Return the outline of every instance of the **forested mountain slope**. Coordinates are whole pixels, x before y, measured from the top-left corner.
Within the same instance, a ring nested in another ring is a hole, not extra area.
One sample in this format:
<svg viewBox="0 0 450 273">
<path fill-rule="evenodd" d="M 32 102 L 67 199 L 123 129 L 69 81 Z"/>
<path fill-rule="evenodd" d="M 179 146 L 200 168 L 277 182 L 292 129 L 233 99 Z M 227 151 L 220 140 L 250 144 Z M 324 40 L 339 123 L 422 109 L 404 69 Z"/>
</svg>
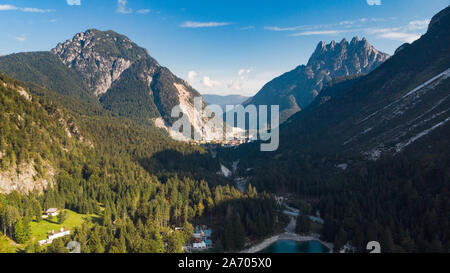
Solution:
<svg viewBox="0 0 450 273">
<path fill-rule="evenodd" d="M 33 83 L 38 84 L 46 89 L 53 90 L 61 94 L 66 95 L 79 100 L 80 99 L 95 103 L 95 96 L 89 92 L 87 86 L 78 73 L 67 67 L 53 54 L 49 52 L 28 52 L 26 53 L 20 53 L 3 56 L 0 57 L 0 71 L 8 75 L 25 83 Z"/>
<path fill-rule="evenodd" d="M 433 18 L 427 33 L 410 45 L 405 45 L 392 57 L 368 75 L 332 86 L 323 92 L 334 95 L 318 97 L 308 108 L 289 119 L 280 129 L 280 149 L 271 153 L 260 153 L 258 143 L 242 146 L 237 156 L 241 158 L 241 168 L 253 170 L 246 174 L 252 177 L 250 181 L 260 189 L 267 189 L 280 192 L 296 192 L 298 196 L 313 202 L 325 217 L 326 226 L 322 232 L 325 239 L 335 241 L 336 245 L 343 245 L 348 240 L 360 250 L 365 248 L 364 242 L 380 239 L 389 251 L 448 251 L 450 243 L 448 223 L 450 179 L 449 159 L 450 81 L 449 77 L 450 59 L 450 16 L 447 8 Z"/>
<path fill-rule="evenodd" d="M 236 250 L 243 246 L 232 244 L 239 235 L 243 242 L 247 236 L 257 239 L 269 235 L 280 227 L 280 222 L 271 220 L 277 219 L 277 204 L 269 195 L 257 193 L 252 187 L 248 192 L 242 193 L 231 187 L 218 185 L 225 182 L 216 173 L 220 167 L 203 148 L 171 140 L 166 133 L 154 128 L 125 118 L 115 117 L 101 111 L 92 116 L 87 112 L 65 109 L 60 103 L 73 102 L 76 109 L 79 102 L 40 87 L 35 89 L 39 95 L 31 95 L 22 83 L 0 75 L 0 149 L 0 233 L 19 243 L 17 250 L 29 252 L 67 252 L 65 245 L 70 239 L 80 242 L 83 253 L 152 252 L 181 252 L 181 246 L 192 238 L 193 224 L 200 220 L 218 230 L 222 223 L 215 212 L 227 208 L 242 213 L 232 218 L 238 230 L 225 234 L 214 233 L 220 243 L 216 246 L 223 250 Z M 45 249 L 41 249 L 31 232 L 31 222 L 35 226 L 39 224 L 43 210 L 56 207 L 86 215 L 94 213 L 100 217 L 97 223 L 86 223 L 73 230 L 70 237 L 57 240 Z M 255 222 L 266 227 L 256 234 L 252 230 Z M 242 205 L 251 210 L 251 215 L 241 212 Z M 268 217 L 266 222 L 258 221 L 263 215 Z M 182 227 L 182 231 L 173 228 Z"/>
<path fill-rule="evenodd" d="M 159 126 L 168 130 L 173 121 L 171 114 L 173 107 L 179 105 L 189 113 L 188 117 L 197 133 L 202 131 L 201 125 L 194 122 L 193 102 L 195 97 L 201 98 L 201 95 L 186 82 L 176 76 L 167 68 L 162 66 L 148 54 L 147 50 L 133 43 L 129 38 L 112 31 L 102 31 L 91 29 L 77 34 L 72 38 L 63 43 L 59 44 L 49 52 L 41 52 L 21 53 L 0 57 L 0 71 L 27 83 L 32 83 L 78 100 L 82 98 L 96 108 L 100 106 L 114 115 L 129 118 L 142 123 Z"/>
<path fill-rule="evenodd" d="M 0 87 L 1 91 L 0 110 L 0 193 L 9 193 L 13 191 L 28 193 L 34 190 L 41 192 L 54 184 L 59 161 L 66 159 L 70 156 L 79 156 L 80 148 L 87 148 L 92 144 L 80 132 L 73 120 L 66 112 L 59 109 L 54 104 L 46 104 L 39 98 L 30 94 L 28 90 L 20 83 L 0 73 Z"/>
</svg>

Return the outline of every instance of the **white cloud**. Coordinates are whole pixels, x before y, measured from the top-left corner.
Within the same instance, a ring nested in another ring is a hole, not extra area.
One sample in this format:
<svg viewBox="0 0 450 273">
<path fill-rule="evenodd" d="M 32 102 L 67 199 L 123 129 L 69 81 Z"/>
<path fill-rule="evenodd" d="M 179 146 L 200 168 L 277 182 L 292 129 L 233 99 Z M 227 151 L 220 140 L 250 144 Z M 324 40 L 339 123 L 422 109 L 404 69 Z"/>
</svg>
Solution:
<svg viewBox="0 0 450 273">
<path fill-rule="evenodd" d="M 428 24 L 429 25 L 431 20 L 418 20 L 416 21 L 412 21 L 408 24 L 407 28 L 412 31 L 415 30 L 423 30 L 428 28 Z"/>
<path fill-rule="evenodd" d="M 348 32 L 350 30 L 323 30 L 321 31 L 308 31 L 297 33 L 290 35 L 291 36 L 295 37 L 299 36 L 303 36 L 320 35 L 336 35 L 342 33 Z"/>
<path fill-rule="evenodd" d="M 411 43 L 420 38 L 421 34 L 416 32 L 422 32 L 427 29 L 430 22 L 430 20 L 421 20 L 411 21 L 405 26 L 396 27 L 392 28 L 371 28 L 365 29 L 366 33 L 373 34 L 377 34 L 377 37 L 380 38 L 398 41 L 404 42 Z"/>
<path fill-rule="evenodd" d="M 6 11 L 13 10 L 17 10 L 20 9 L 12 5 L 0 5 L 0 11 Z"/>
<path fill-rule="evenodd" d="M 188 82 L 192 84 L 195 83 L 196 79 L 197 81 L 198 73 L 195 71 L 189 71 L 188 74 Z"/>
<path fill-rule="evenodd" d="M 81 0 L 67 0 L 67 4 L 71 6 L 76 5 L 78 6 L 81 5 Z"/>
<path fill-rule="evenodd" d="M 272 31 L 294 31 L 300 29 L 298 28 L 302 28 L 300 26 L 290 27 L 285 27 L 271 26 L 268 26 L 264 27 L 264 29 Z"/>
<path fill-rule="evenodd" d="M 306 25 L 301 25 L 289 27 L 269 26 L 264 27 L 265 30 L 281 32 L 286 31 L 286 32 L 291 31 L 297 31 L 302 30 L 306 31 L 319 30 L 326 28 L 329 28 L 344 27 L 348 28 L 354 25 L 357 21 L 349 20 L 344 20 L 346 21 L 341 21 L 337 23 L 328 24 Z M 366 22 L 367 20 L 366 18 L 362 18 L 358 20 L 360 21 L 358 22 Z"/>
<path fill-rule="evenodd" d="M 50 23 L 56 23 L 57 21 L 57 19 L 52 19 L 51 18 Z"/>
<path fill-rule="evenodd" d="M 382 4 L 381 0 L 366 0 L 367 4 L 371 6 L 375 6 L 374 5 L 378 6 L 382 5 Z"/>
<path fill-rule="evenodd" d="M 37 13 L 46 13 L 51 12 L 54 10 L 46 9 L 30 8 L 24 8 L 20 9 L 24 12 Z"/>
<path fill-rule="evenodd" d="M 132 9 L 128 7 L 127 8 L 128 0 L 118 0 L 117 3 L 117 9 L 116 11 L 117 13 L 126 14 L 132 13 Z"/>
<path fill-rule="evenodd" d="M 141 9 L 136 11 L 138 12 L 136 13 L 143 14 L 147 14 L 151 12 L 151 10 L 149 9 Z"/>
<path fill-rule="evenodd" d="M 371 18 L 371 21 L 374 22 L 385 22 L 388 20 L 384 18 Z"/>
<path fill-rule="evenodd" d="M 236 90 L 241 90 L 245 84 L 247 80 L 247 76 L 253 71 L 250 69 L 240 69 L 238 72 L 238 77 L 232 81 L 232 82 L 227 85 L 229 89 L 230 88 Z"/>
<path fill-rule="evenodd" d="M 401 41 L 409 43 L 411 43 L 420 38 L 422 36 L 419 34 L 410 33 L 398 32 L 387 32 L 379 35 L 378 37 L 392 40 Z"/>
<path fill-rule="evenodd" d="M 216 80 L 210 79 L 212 78 L 206 75 L 202 75 L 196 71 L 192 70 L 187 73 L 187 78 L 190 85 L 198 87 L 200 90 L 207 89 L 211 89 L 215 88 L 220 87 L 222 86 L 222 82 Z"/>
<path fill-rule="evenodd" d="M 53 10 L 49 9 L 42 9 L 26 7 L 24 8 L 18 7 L 11 5 L 0 5 L 0 11 L 19 11 L 31 13 L 44 13 L 53 12 Z"/>
<path fill-rule="evenodd" d="M 346 20 L 348 21 L 345 21 L 339 22 L 339 25 L 343 26 L 344 25 L 352 25 L 356 22 L 352 21 Z"/>
<path fill-rule="evenodd" d="M 211 88 L 218 87 L 222 85 L 221 82 L 212 80 L 210 77 L 206 76 L 204 76 L 202 81 L 203 85 L 209 88 Z"/>
<path fill-rule="evenodd" d="M 240 69 L 238 73 L 239 76 L 242 77 L 246 74 L 249 74 L 251 71 L 251 69 Z"/>
<path fill-rule="evenodd" d="M 251 25 L 250 26 L 242 27 L 241 26 L 240 30 L 250 30 L 255 28 L 255 26 Z"/>
<path fill-rule="evenodd" d="M 400 28 L 368 28 L 364 30 L 366 31 L 365 32 L 369 34 L 377 34 L 391 32 L 399 31 L 402 29 Z"/>
<path fill-rule="evenodd" d="M 355 32 L 353 33 L 364 32 L 370 35 L 375 35 L 377 38 L 393 40 L 410 43 L 418 39 L 422 33 L 426 30 L 431 20 L 419 20 L 411 21 L 406 25 L 402 25 L 394 27 L 370 27 L 366 24 L 375 24 L 389 21 L 390 20 L 398 20 L 394 17 L 390 18 L 372 18 L 370 19 L 364 18 L 342 21 L 337 23 L 322 25 L 310 25 L 287 27 L 269 26 L 265 27 L 266 30 L 275 31 L 286 31 L 290 32 L 299 31 L 299 32 L 288 35 L 292 37 L 318 35 L 338 35 L 344 33 Z"/>
<path fill-rule="evenodd" d="M 231 94 L 251 96 L 261 89 L 264 84 L 281 74 L 281 71 L 273 72 L 268 72 L 256 73 L 251 69 L 241 69 L 231 74 L 229 78 L 226 73 L 222 72 L 212 78 L 208 75 L 192 70 L 187 73 L 187 79 L 190 85 L 203 94 L 208 94 L 227 95 Z M 221 78 L 214 78 L 219 77 Z"/>
<path fill-rule="evenodd" d="M 27 38 L 26 35 L 23 35 L 19 36 L 15 36 L 13 37 L 16 41 L 21 42 L 25 42 Z"/>
<path fill-rule="evenodd" d="M 187 28 L 198 28 L 213 27 L 217 27 L 230 25 L 232 23 L 226 22 L 202 22 L 186 21 L 180 25 L 180 27 Z"/>
</svg>

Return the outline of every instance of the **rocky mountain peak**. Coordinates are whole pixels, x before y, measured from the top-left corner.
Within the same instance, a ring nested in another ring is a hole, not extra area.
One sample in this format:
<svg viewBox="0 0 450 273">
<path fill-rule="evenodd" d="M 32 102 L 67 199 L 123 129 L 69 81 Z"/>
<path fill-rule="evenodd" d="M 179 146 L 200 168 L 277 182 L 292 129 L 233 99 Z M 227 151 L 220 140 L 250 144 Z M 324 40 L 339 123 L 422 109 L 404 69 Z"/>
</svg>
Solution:
<svg viewBox="0 0 450 273">
<path fill-rule="evenodd" d="M 58 44 L 51 52 L 57 56 L 65 65 L 77 72 L 87 84 L 91 92 L 96 95 L 100 104 L 105 108 L 119 115 L 131 118 L 144 123 L 152 122 L 157 123 L 166 129 L 172 134 L 169 127 L 173 122 L 171 111 L 176 105 L 189 112 L 189 119 L 194 129 L 197 133 L 202 131 L 202 124 L 196 124 L 194 110 L 191 111 L 195 97 L 202 96 L 186 82 L 175 75 L 167 68 L 162 66 L 148 54 L 147 50 L 134 43 L 127 37 L 112 31 L 102 31 L 91 29 L 77 34 L 72 38 L 63 43 Z"/>
<path fill-rule="evenodd" d="M 59 57 L 62 62 L 69 67 L 77 71 L 83 78 L 93 93 L 98 97 L 105 93 L 115 81 L 119 79 L 122 73 L 138 60 L 150 58 L 146 50 L 138 46 L 127 37 L 116 33 L 112 31 L 101 31 L 94 29 L 90 29 L 84 32 L 78 33 L 72 38 L 63 43 L 60 43 L 50 51 Z"/>
<path fill-rule="evenodd" d="M 358 43 L 360 42 L 360 38 L 358 36 L 354 36 L 356 37 L 353 37 L 350 43 L 352 46 L 353 46 Z"/>
<path fill-rule="evenodd" d="M 364 38 L 360 41 L 359 37 L 354 37 L 349 44 L 345 38 L 338 44 L 334 41 L 327 45 L 324 41 L 320 42 L 316 50 L 311 57 L 308 63 L 309 67 L 316 71 L 325 69 L 329 70 L 331 77 L 338 76 L 343 76 L 363 73 L 367 73 L 380 64 L 389 58 L 389 55 L 377 50 Z"/>
<path fill-rule="evenodd" d="M 376 68 L 390 57 L 388 54 L 381 52 L 376 49 L 368 42 L 366 38 L 361 39 L 357 36 L 352 39 L 350 43 L 344 38 L 338 43 L 332 40 L 328 45 L 325 41 L 320 41 L 306 66 L 302 65 L 289 72 L 286 73 L 266 84 L 253 98 L 246 102 L 246 104 L 272 104 L 276 103 L 280 105 L 280 110 L 281 122 L 285 121 L 292 115 L 308 106 L 318 95 L 324 86 L 333 79 L 339 77 L 346 77 L 363 74 L 367 74 Z"/>
</svg>

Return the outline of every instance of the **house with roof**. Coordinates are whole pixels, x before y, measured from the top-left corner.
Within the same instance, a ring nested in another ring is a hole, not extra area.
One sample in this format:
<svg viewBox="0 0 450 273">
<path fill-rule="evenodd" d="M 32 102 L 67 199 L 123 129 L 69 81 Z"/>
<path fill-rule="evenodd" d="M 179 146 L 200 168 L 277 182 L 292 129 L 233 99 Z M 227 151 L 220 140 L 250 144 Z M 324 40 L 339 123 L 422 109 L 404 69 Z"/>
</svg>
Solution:
<svg viewBox="0 0 450 273">
<path fill-rule="evenodd" d="M 50 216 L 55 216 L 59 215 L 59 210 L 56 208 L 50 208 L 48 209 L 43 213 L 42 218 L 44 218 L 44 219 L 49 217 Z"/>
<path fill-rule="evenodd" d="M 192 247 L 194 248 L 192 249 L 206 249 L 206 243 L 203 241 L 199 243 L 193 243 Z"/>
<path fill-rule="evenodd" d="M 53 229 L 48 235 L 47 239 L 39 241 L 39 243 L 42 247 L 42 245 L 51 244 L 53 241 L 55 239 L 70 235 L 71 233 L 69 229 L 61 228 L 60 230 L 56 232 Z"/>
<path fill-rule="evenodd" d="M 196 250 L 200 249 L 204 249 L 211 248 L 213 244 L 212 240 L 210 239 L 212 234 L 212 230 L 205 225 L 199 225 L 194 228 L 193 241 L 191 248 Z M 190 247 L 186 248 L 189 249 L 189 248 Z"/>
</svg>

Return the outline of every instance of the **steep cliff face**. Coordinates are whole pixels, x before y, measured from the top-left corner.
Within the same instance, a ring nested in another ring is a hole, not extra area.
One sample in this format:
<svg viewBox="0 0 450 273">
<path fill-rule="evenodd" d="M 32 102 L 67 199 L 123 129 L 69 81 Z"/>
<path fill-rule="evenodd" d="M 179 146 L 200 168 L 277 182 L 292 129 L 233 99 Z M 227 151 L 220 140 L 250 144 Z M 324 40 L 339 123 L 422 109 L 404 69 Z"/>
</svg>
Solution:
<svg viewBox="0 0 450 273">
<path fill-rule="evenodd" d="M 64 112 L 53 105 L 41 103 L 37 98 L 32 96 L 26 88 L 20 83 L 0 74 L 0 193 L 9 193 L 15 191 L 23 193 L 28 193 L 34 190 L 41 192 L 54 185 L 58 167 L 57 162 L 63 157 L 80 147 L 92 147 L 92 143 L 84 136 L 71 118 L 67 116 Z"/>
<path fill-rule="evenodd" d="M 85 32 L 79 33 L 72 38 L 63 43 L 58 44 L 51 52 L 59 57 L 62 62 L 79 73 L 96 96 L 100 96 L 106 92 L 111 87 L 112 83 L 119 79 L 122 73 L 138 60 L 149 57 L 145 50 L 139 47 L 126 37 L 110 31 L 104 32 L 93 29 Z"/>
<path fill-rule="evenodd" d="M 332 41 L 329 45 L 324 42 L 320 42 L 309 60 L 307 65 L 302 65 L 291 71 L 284 74 L 268 83 L 251 99 L 246 104 L 267 105 L 280 104 L 281 123 L 285 121 L 292 115 L 308 106 L 320 92 L 324 86 L 334 78 L 339 77 L 353 75 L 357 75 L 369 73 L 389 58 L 390 56 L 377 50 L 364 38 L 361 41 L 357 36 L 350 42 L 344 39 L 339 43 Z"/>
<path fill-rule="evenodd" d="M 354 37 L 350 43 L 344 38 L 339 44 L 334 41 L 327 45 L 325 42 L 320 42 L 310 59 L 307 66 L 311 68 L 313 72 L 325 71 L 330 77 L 354 75 L 363 73 L 364 74 L 368 73 L 385 61 L 390 57 L 388 55 L 377 50 L 364 38 L 360 41 L 359 37 Z"/>
<path fill-rule="evenodd" d="M 201 132 L 205 123 L 195 124 L 194 119 L 194 98 L 202 96 L 186 82 L 175 75 L 168 69 L 162 66 L 148 54 L 146 50 L 133 43 L 129 38 L 111 31 L 88 30 L 85 32 L 76 34 L 73 38 L 56 46 L 51 52 L 57 56 L 66 66 L 76 71 L 86 82 L 90 90 L 96 96 L 103 107 L 121 116 L 148 123 L 157 120 L 159 126 L 165 124 L 164 128 L 168 128 L 174 121 L 171 115 L 172 109 L 179 105 L 188 112 L 188 117 L 196 132 Z"/>
<path fill-rule="evenodd" d="M 0 171 L 0 193 L 4 193 L 8 194 L 14 191 L 22 193 L 29 193 L 33 191 L 43 192 L 45 190 L 54 185 L 55 181 L 54 175 L 55 175 L 53 168 L 49 166 L 45 166 L 48 168 L 45 177 L 39 177 L 34 165 L 35 164 L 29 163 L 17 166 L 14 168 L 10 168 L 5 171 Z"/>
</svg>

